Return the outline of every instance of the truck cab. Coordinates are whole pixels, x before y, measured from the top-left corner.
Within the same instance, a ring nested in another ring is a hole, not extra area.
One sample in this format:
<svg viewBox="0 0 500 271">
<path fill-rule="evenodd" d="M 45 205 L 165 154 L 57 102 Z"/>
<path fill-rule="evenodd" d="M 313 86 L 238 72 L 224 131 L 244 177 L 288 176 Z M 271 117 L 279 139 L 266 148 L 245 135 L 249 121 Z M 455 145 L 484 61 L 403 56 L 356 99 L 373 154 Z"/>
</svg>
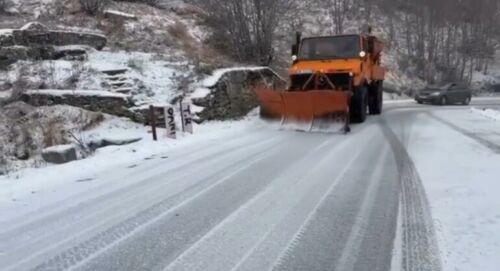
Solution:
<svg viewBox="0 0 500 271">
<path fill-rule="evenodd" d="M 380 114 L 382 110 L 382 100 L 383 82 L 385 75 L 385 69 L 381 67 L 381 57 L 383 45 L 377 38 L 371 35 L 345 35 L 302 38 L 301 34 L 297 32 L 296 41 L 292 48 L 292 59 L 293 63 L 289 71 L 290 81 L 289 91 L 331 90 L 352 91 L 351 105 L 353 118 L 356 122 L 363 122 L 366 117 L 367 110 L 372 114 Z"/>
</svg>

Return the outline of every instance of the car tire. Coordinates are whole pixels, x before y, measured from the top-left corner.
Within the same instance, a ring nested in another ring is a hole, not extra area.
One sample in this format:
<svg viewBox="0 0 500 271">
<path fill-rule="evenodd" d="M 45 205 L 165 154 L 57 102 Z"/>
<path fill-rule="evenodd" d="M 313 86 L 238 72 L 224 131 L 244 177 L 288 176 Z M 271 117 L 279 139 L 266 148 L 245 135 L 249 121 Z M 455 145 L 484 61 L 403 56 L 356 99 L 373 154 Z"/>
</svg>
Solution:
<svg viewBox="0 0 500 271">
<path fill-rule="evenodd" d="M 421 101 L 417 101 L 418 104 L 423 104 L 423 102 Z"/>
<path fill-rule="evenodd" d="M 466 98 L 462 103 L 464 105 L 469 105 L 471 101 L 471 97 L 470 96 Z"/>
<path fill-rule="evenodd" d="M 439 104 L 443 106 L 446 105 L 448 105 L 448 101 L 446 96 L 442 96 L 439 101 Z"/>
</svg>

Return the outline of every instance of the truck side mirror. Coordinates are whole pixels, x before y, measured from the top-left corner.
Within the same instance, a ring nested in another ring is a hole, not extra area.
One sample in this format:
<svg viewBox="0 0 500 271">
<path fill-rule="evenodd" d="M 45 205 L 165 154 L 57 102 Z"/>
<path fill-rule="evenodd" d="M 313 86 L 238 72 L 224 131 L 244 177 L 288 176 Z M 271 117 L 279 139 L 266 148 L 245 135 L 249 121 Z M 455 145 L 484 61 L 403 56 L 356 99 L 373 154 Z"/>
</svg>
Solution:
<svg viewBox="0 0 500 271">
<path fill-rule="evenodd" d="M 291 53 L 292 57 L 294 55 L 298 55 L 298 46 L 297 44 L 293 44 L 291 49 Z"/>
<path fill-rule="evenodd" d="M 367 46 L 368 44 L 367 52 L 370 54 L 374 54 L 375 48 L 375 37 L 370 37 L 368 38 L 368 42 Z"/>
</svg>

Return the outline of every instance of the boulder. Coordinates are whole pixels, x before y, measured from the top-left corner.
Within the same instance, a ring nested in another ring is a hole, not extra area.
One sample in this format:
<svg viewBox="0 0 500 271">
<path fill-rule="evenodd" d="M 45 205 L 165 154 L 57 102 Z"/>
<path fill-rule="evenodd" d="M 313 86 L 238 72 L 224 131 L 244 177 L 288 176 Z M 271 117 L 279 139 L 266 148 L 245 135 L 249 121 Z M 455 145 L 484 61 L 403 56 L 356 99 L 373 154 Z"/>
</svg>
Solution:
<svg viewBox="0 0 500 271">
<path fill-rule="evenodd" d="M 54 146 L 47 148 L 45 148 L 42 152 L 42 157 L 47 163 L 62 164 L 67 163 L 72 161 L 77 160 L 77 154 L 76 147 L 72 145 L 56 145 L 58 146 Z"/>
</svg>

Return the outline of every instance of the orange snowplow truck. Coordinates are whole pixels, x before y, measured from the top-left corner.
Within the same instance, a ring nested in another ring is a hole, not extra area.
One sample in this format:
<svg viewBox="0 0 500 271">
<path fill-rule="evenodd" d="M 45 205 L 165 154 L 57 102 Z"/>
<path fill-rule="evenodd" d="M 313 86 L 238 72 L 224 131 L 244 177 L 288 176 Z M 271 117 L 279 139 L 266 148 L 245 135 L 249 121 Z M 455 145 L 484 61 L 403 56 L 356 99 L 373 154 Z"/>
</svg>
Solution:
<svg viewBox="0 0 500 271">
<path fill-rule="evenodd" d="M 278 91 L 265 88 L 258 88 L 254 90 L 261 105 L 261 116 L 272 118 L 281 118 L 282 122 L 290 119 L 311 122 L 311 128 L 315 120 L 320 119 L 331 121 L 336 120 L 344 123 L 343 130 L 349 133 L 351 121 L 358 124 L 364 122 L 368 113 L 375 115 L 381 114 L 383 103 L 382 93 L 385 74 L 385 69 L 381 67 L 381 56 L 383 45 L 378 39 L 370 34 L 364 35 L 348 35 L 302 38 L 300 33 L 297 33 L 296 42 L 292 47 L 292 56 L 293 64 L 289 71 L 290 80 L 289 87 L 286 91 Z"/>
</svg>

